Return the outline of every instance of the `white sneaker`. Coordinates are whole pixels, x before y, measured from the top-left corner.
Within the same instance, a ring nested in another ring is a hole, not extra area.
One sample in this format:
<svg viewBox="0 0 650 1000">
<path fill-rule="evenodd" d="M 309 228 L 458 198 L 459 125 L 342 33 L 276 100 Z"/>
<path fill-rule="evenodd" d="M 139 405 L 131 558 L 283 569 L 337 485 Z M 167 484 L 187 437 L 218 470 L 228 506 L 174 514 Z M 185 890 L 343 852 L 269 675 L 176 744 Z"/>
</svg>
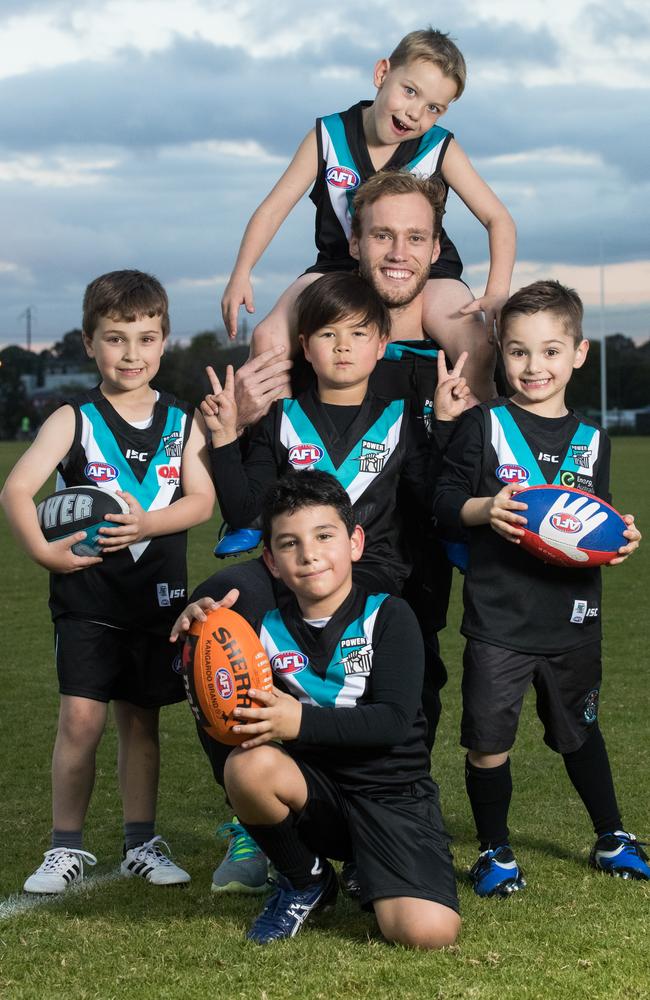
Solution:
<svg viewBox="0 0 650 1000">
<path fill-rule="evenodd" d="M 73 884 L 83 880 L 83 864 L 84 858 L 88 865 L 93 866 L 97 863 L 96 857 L 87 851 L 68 848 L 54 848 L 45 852 L 43 862 L 39 867 L 25 882 L 23 888 L 25 892 L 37 894 L 57 894 L 62 893 Z"/>
<path fill-rule="evenodd" d="M 169 851 L 169 845 L 158 835 L 147 842 L 127 851 L 121 866 L 121 874 L 128 877 L 140 877 L 153 884 L 164 885 L 189 883 L 190 875 L 170 860 L 168 855 L 163 852 L 162 845 Z"/>
</svg>

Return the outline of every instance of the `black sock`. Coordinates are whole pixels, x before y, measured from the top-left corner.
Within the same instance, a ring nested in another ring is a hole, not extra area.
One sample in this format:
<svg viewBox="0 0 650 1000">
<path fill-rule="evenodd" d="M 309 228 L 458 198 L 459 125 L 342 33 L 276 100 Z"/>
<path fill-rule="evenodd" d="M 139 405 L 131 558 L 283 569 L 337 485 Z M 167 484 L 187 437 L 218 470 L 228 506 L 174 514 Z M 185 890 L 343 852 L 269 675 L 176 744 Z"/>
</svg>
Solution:
<svg viewBox="0 0 650 1000">
<path fill-rule="evenodd" d="M 509 843 L 509 833 L 507 821 L 512 791 L 512 782 L 509 757 L 502 765 L 491 768 L 475 767 L 466 756 L 466 765 L 465 774 L 467 791 L 475 821 L 481 851 L 498 848 Z"/>
<path fill-rule="evenodd" d="M 271 825 L 255 825 L 240 820 L 243 826 L 281 874 L 287 878 L 294 888 L 302 889 L 321 880 L 324 873 L 323 863 L 301 839 L 295 827 L 294 815 L 290 812 L 286 818 L 279 823 Z"/>
<path fill-rule="evenodd" d="M 562 755 L 570 779 L 589 813 L 597 838 L 608 832 L 622 829 L 622 821 L 616 798 L 608 755 L 602 734 L 596 722 L 585 744 L 576 751 Z"/>
</svg>

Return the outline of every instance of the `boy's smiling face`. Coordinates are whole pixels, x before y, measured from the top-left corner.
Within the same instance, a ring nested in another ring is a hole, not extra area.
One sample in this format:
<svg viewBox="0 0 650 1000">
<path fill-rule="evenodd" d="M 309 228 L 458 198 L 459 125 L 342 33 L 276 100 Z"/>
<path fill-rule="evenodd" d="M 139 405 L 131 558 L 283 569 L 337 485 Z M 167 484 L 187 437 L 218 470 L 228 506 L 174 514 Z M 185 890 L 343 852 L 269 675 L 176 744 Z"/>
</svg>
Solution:
<svg viewBox="0 0 650 1000">
<path fill-rule="evenodd" d="M 573 336 L 566 331 L 565 325 L 561 318 L 550 311 L 541 311 L 530 315 L 517 314 L 508 319 L 507 330 L 502 340 L 501 347 L 507 379 L 514 390 L 513 402 L 542 416 L 555 417 L 564 415 L 567 411 L 565 400 L 565 391 L 575 369 L 581 368 L 586 359 L 589 343 L 584 339 L 576 346 Z"/>
<path fill-rule="evenodd" d="M 160 316 L 143 316 L 131 322 L 113 319 L 107 316 L 101 316 L 91 338 L 84 333 L 83 341 L 88 356 L 94 358 L 102 378 L 102 387 L 112 393 L 133 392 L 139 390 L 146 390 L 158 371 L 164 348 L 164 340 Z"/>
<path fill-rule="evenodd" d="M 457 93 L 457 85 L 453 80 L 445 76 L 437 65 L 424 60 L 416 60 L 393 69 L 387 59 L 382 59 L 375 65 L 374 82 L 378 92 L 370 111 L 374 137 L 380 145 L 393 145 L 406 140 L 418 138 L 431 128 L 445 112 Z"/>
<path fill-rule="evenodd" d="M 350 536 L 346 527 L 334 506 L 304 506 L 292 513 L 283 513 L 273 518 L 270 549 L 264 549 L 264 561 L 274 577 L 281 579 L 296 596 L 305 618 L 330 617 L 345 599 L 352 585 L 352 564 L 361 558 L 364 540 L 363 529 L 357 525 Z"/>
</svg>

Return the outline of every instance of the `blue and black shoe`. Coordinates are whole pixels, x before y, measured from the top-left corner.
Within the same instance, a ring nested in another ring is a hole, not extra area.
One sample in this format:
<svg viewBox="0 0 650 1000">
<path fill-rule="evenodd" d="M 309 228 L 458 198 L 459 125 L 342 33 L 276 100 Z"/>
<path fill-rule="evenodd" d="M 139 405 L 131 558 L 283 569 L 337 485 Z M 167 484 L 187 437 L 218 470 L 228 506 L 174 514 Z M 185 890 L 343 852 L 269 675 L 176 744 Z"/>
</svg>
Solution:
<svg viewBox="0 0 650 1000">
<path fill-rule="evenodd" d="M 509 845 L 503 845 L 493 850 L 489 849 L 481 853 L 479 857 L 469 872 L 469 876 L 476 894 L 481 897 L 491 897 L 495 896 L 506 897 L 524 888 L 527 884 L 520 868 Z"/>
<path fill-rule="evenodd" d="M 632 834 L 618 830 L 602 835 L 596 842 L 590 854 L 589 862 L 592 867 L 613 876 L 624 879 L 645 880 L 650 880 L 650 871 L 649 858 L 642 848 L 642 844 Z"/>
<path fill-rule="evenodd" d="M 231 529 L 224 523 L 221 530 L 218 542 L 214 550 L 215 558 L 227 558 L 249 553 L 258 547 L 262 539 L 262 531 L 253 528 Z"/>
<path fill-rule="evenodd" d="M 247 934 L 248 939 L 259 944 L 265 944 L 295 936 L 314 912 L 333 906 L 338 890 L 338 884 L 335 871 L 328 861 L 323 867 L 323 879 L 303 889 L 295 889 L 286 878 L 278 874 L 275 883 L 275 888 L 264 909 L 256 919 Z"/>
</svg>

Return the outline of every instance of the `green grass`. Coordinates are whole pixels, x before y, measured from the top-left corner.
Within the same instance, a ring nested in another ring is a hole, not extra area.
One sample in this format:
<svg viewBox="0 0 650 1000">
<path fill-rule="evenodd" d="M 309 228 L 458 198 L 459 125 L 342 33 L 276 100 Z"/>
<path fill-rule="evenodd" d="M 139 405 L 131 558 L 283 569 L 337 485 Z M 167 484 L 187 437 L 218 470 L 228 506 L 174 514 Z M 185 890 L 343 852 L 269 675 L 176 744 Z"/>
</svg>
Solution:
<svg viewBox="0 0 650 1000">
<path fill-rule="evenodd" d="M 190 887 L 162 889 L 133 881 L 109 881 L 0 920 L 0 993 L 2 997 L 142 1000 L 213 997 L 234 1000 L 425 998 L 450 1000 L 606 1000 L 650 998 L 648 943 L 649 885 L 609 879 L 591 872 L 585 865 L 593 833 L 558 758 L 543 745 L 531 698 L 527 701 L 513 758 L 514 792 L 510 826 L 529 885 L 519 897 L 504 901 L 480 901 L 470 891 L 463 875 L 476 853 L 470 810 L 464 792 L 462 753 L 457 744 L 462 639 L 454 632 L 461 613 L 457 586 L 443 643 L 450 676 L 432 771 L 440 782 L 446 821 L 453 835 L 464 928 L 457 946 L 444 954 L 413 953 L 383 944 L 370 917 L 341 899 L 335 912 L 291 941 L 265 949 L 245 943 L 243 935 L 260 902 L 243 898 L 218 899 L 209 892 L 211 872 L 223 849 L 214 839 L 214 828 L 229 816 L 196 740 L 189 711 L 183 704 L 164 711 L 162 719 L 163 764 L 158 827 L 173 846 L 176 858 L 193 874 Z M 49 762 L 56 726 L 57 699 L 47 598 L 47 576 L 17 550 L 3 521 L 0 527 L 4 557 L 0 583 L 4 645 L 0 726 L 2 752 L 0 833 L 4 850 L 0 867 L 0 899 L 17 898 L 23 881 L 47 847 L 50 822 Z M 641 836 L 650 834 L 647 786 L 650 763 L 647 736 L 647 594 L 650 587 L 650 546 L 630 561 L 605 572 L 605 681 L 600 710 L 626 826 Z M 121 823 L 115 771 L 116 731 L 110 722 L 98 756 L 97 782 L 86 827 L 86 844 L 101 859 L 92 876 L 115 871 L 121 851 Z M 650 502 L 643 476 L 650 460 L 650 438 L 615 439 L 612 481 L 619 510 L 635 512 L 641 527 L 650 525 Z M 211 552 L 215 528 L 206 525 L 192 532 L 190 544 L 191 582 L 197 583 L 216 568 Z M 22 446 L 1 444 L 0 474 L 7 472 Z"/>
</svg>

